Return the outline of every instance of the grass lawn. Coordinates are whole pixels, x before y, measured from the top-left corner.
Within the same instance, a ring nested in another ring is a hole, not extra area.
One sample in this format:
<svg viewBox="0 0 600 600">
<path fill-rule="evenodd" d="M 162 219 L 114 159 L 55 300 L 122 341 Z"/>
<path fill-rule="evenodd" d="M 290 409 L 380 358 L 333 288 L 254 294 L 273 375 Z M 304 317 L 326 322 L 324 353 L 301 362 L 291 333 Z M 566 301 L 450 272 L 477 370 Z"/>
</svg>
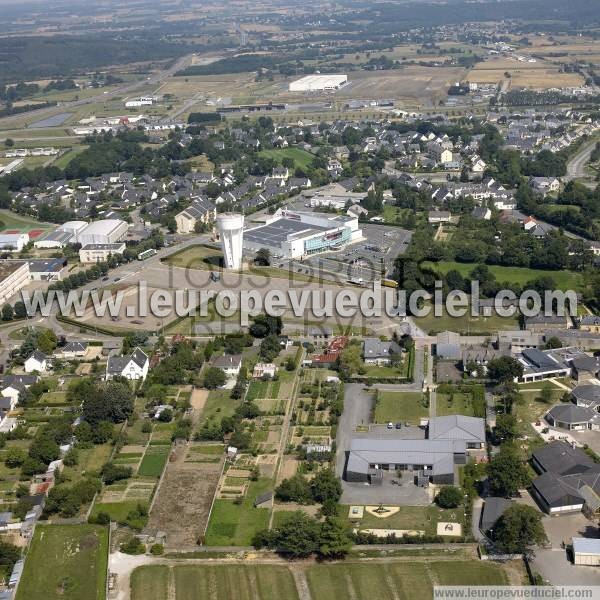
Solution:
<svg viewBox="0 0 600 600">
<path fill-rule="evenodd" d="M 162 600 L 168 597 L 169 579 L 174 583 L 175 595 L 176 600 L 284 600 L 293 600 L 299 597 L 292 573 L 286 566 L 263 565 L 180 565 L 173 567 L 158 565 L 139 567 L 133 571 L 131 579 L 131 600 Z"/>
<path fill-rule="evenodd" d="M 543 276 L 548 276 L 553 278 L 558 288 L 562 290 L 578 290 L 581 288 L 583 281 L 581 274 L 564 270 L 539 270 L 520 267 L 511 267 L 495 265 L 488 265 L 489 271 L 494 274 L 498 282 L 506 282 L 519 285 L 523 285 L 529 281 L 536 279 Z M 425 265 L 442 274 L 444 274 L 453 269 L 459 271 L 464 278 L 469 275 L 477 265 L 470 263 L 461 263 L 449 261 L 448 262 L 432 263 L 425 263 Z"/>
<path fill-rule="evenodd" d="M 438 391 L 436 401 L 436 416 L 455 415 L 475 416 L 476 417 L 484 418 L 486 413 L 485 398 L 485 392 L 482 386 L 477 385 L 471 386 L 458 386 L 442 385 Z"/>
<path fill-rule="evenodd" d="M 261 156 L 273 159 L 281 164 L 282 160 L 285 158 L 292 158 L 295 162 L 295 166 L 298 166 L 302 168 L 307 168 L 312 162 L 314 158 L 314 155 L 300 148 L 288 147 L 289 148 L 273 149 L 267 149 L 259 152 L 259 156 Z"/>
<path fill-rule="evenodd" d="M 374 415 L 374 423 L 402 422 L 403 423 L 408 422 L 414 425 L 418 425 L 421 418 L 427 418 L 429 414 L 429 408 L 423 405 L 424 395 L 419 392 L 398 392 L 380 391 L 377 398 Z"/>
<path fill-rule="evenodd" d="M 66 403 L 66 392 L 59 391 L 57 392 L 47 392 L 42 395 L 39 400 L 37 404 L 44 405 L 58 405 Z"/>
<path fill-rule="evenodd" d="M 400 511 L 386 518 L 382 518 L 374 516 L 365 511 L 362 519 L 353 522 L 358 522 L 359 529 L 381 528 L 425 531 L 426 535 L 437 535 L 437 522 L 457 522 L 462 523 L 464 519 L 463 507 L 459 507 L 455 509 L 442 509 L 435 505 L 430 505 L 426 506 L 401 506 Z M 347 518 L 348 514 L 348 506 L 341 505 L 339 511 L 340 516 Z"/>
<path fill-rule="evenodd" d="M 38 524 L 26 560 L 24 572 L 18 588 L 17 600 L 58 600 L 62 599 L 77 600 L 105 600 L 106 574 L 108 556 L 108 528 L 86 524 L 76 525 L 52 525 Z"/>
<path fill-rule="evenodd" d="M 202 423 L 210 421 L 215 418 L 219 420 L 225 416 L 232 416 L 234 412 L 236 404 L 235 400 L 231 399 L 230 391 L 222 389 L 218 389 L 214 390 L 210 390 L 208 396 L 202 415 Z"/>
<path fill-rule="evenodd" d="M 62 169 L 66 168 L 69 163 L 78 155 L 88 148 L 87 146 L 81 145 L 70 149 L 61 156 L 56 159 L 52 164 L 52 165 Z"/>
<path fill-rule="evenodd" d="M 269 383 L 267 381 L 257 380 L 252 380 L 249 386 L 246 398 L 249 402 L 258 398 L 267 398 L 267 391 Z"/>
<path fill-rule="evenodd" d="M 145 502 L 135 501 L 123 501 L 125 502 L 103 503 L 96 502 L 92 509 L 91 515 L 94 516 L 101 512 L 107 513 L 111 518 L 111 520 L 118 522 L 124 522 L 126 519 L 129 513 L 135 510 L 139 504 L 145 505 Z"/>
<path fill-rule="evenodd" d="M 463 334 L 469 334 L 474 335 L 478 333 L 485 335 L 491 333 L 495 333 L 499 330 L 516 330 L 520 329 L 518 313 L 511 317 L 501 317 L 496 314 L 486 317 L 481 316 L 477 317 L 471 317 L 469 309 L 463 317 L 452 317 L 448 315 L 444 307 L 440 316 L 435 316 L 433 306 L 428 315 L 421 317 L 413 317 L 416 324 L 427 333 L 434 334 L 443 331 L 452 331 Z"/>
<path fill-rule="evenodd" d="M 169 567 L 161 565 L 147 566 L 138 567 L 132 572 L 130 582 L 131 600 L 162 600 L 168 597 Z"/>
<path fill-rule="evenodd" d="M 235 504 L 233 500 L 219 499 L 215 500 L 206 535 L 206 545 L 213 546 L 221 546 L 236 545 L 245 546 L 250 545 L 253 537 L 257 531 L 267 528 L 268 524 L 270 511 L 265 508 L 255 508 L 252 504 L 258 495 L 272 489 L 273 485 L 272 480 L 263 478 L 255 482 L 250 482 L 247 494 L 241 504 Z"/>
<path fill-rule="evenodd" d="M 90 474 L 99 471 L 108 460 L 113 447 L 109 444 L 103 444 L 101 445 L 95 445 L 90 448 L 78 450 L 78 464 L 72 467 L 65 467 L 64 472 L 72 480 L 76 480 L 81 478 L 86 474 Z"/>
<path fill-rule="evenodd" d="M 147 448 L 138 470 L 138 475 L 145 477 L 151 477 L 160 478 L 170 452 L 170 446 L 164 445 L 151 445 Z"/>
<path fill-rule="evenodd" d="M 27 231 L 37 229 L 51 229 L 57 226 L 37 220 L 27 216 L 17 214 L 9 210 L 3 209 L 0 212 L 0 222 L 4 224 L 3 230 L 11 230 L 13 229 L 23 231 Z"/>
</svg>

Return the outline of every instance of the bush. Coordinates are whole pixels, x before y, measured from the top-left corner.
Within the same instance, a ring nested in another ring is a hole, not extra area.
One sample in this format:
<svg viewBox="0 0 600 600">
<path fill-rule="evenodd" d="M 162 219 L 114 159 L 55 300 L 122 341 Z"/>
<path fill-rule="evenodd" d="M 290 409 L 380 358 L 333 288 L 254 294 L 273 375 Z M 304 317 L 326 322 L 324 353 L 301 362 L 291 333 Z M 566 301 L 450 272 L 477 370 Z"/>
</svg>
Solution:
<svg viewBox="0 0 600 600">
<path fill-rule="evenodd" d="M 156 543 L 152 545 L 150 549 L 150 553 L 153 555 L 158 556 L 162 555 L 164 552 L 164 547 L 162 544 Z"/>
<path fill-rule="evenodd" d="M 450 509 L 458 507 L 461 503 L 463 498 L 463 494 L 459 488 L 452 486 L 444 486 L 436 496 L 436 503 L 442 508 Z"/>
<path fill-rule="evenodd" d="M 127 554 L 133 555 L 137 555 L 144 554 L 146 550 L 146 547 L 137 537 L 133 536 L 124 542 L 120 546 L 120 551 Z"/>
</svg>

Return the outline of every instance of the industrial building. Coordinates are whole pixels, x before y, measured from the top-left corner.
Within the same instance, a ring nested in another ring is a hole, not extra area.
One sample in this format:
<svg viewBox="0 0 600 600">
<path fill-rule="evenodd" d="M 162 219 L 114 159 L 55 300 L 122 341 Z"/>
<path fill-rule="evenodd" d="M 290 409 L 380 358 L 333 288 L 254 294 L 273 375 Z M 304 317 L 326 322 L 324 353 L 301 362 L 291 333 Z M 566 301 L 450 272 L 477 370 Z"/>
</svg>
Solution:
<svg viewBox="0 0 600 600">
<path fill-rule="evenodd" d="M 30 280 L 29 262 L 25 261 L 23 262 L 2 260 L 0 263 L 0 305 L 3 305 L 7 300 L 20 291 L 23 287 L 27 285 Z"/>
<path fill-rule="evenodd" d="M 592 566 L 596 567 L 600 565 L 600 539 L 593 538 L 573 537 L 572 539 L 573 561 L 575 565 Z"/>
<path fill-rule="evenodd" d="M 333 91 L 339 89 L 348 82 L 347 75 L 325 74 L 323 75 L 317 74 L 315 75 L 308 75 L 290 83 L 289 88 L 289 92 L 302 92 L 325 91 Z"/>
<path fill-rule="evenodd" d="M 105 219 L 92 222 L 79 232 L 76 240 L 83 246 L 94 244 L 113 244 L 121 240 L 126 234 L 128 230 L 128 225 L 125 221 L 118 219 Z"/>
<path fill-rule="evenodd" d="M 251 229 L 247 229 L 244 233 L 244 248 L 249 252 L 255 252 L 261 248 L 269 249 L 274 256 L 292 259 L 300 259 L 316 253 L 339 249 L 362 238 L 362 231 L 358 225 L 358 218 L 330 213 L 324 213 L 293 211 L 286 209 L 279 209 L 265 224 Z"/>
<path fill-rule="evenodd" d="M 126 246 L 124 242 L 119 243 L 95 244 L 85 244 L 79 251 L 80 262 L 85 264 L 90 263 L 104 262 L 112 255 L 122 255 L 125 250 Z"/>
<path fill-rule="evenodd" d="M 65 231 L 60 228 L 58 228 L 50 232 L 40 239 L 34 241 L 34 247 L 40 249 L 47 249 L 62 248 L 69 243 L 73 235 L 72 233 Z"/>
</svg>

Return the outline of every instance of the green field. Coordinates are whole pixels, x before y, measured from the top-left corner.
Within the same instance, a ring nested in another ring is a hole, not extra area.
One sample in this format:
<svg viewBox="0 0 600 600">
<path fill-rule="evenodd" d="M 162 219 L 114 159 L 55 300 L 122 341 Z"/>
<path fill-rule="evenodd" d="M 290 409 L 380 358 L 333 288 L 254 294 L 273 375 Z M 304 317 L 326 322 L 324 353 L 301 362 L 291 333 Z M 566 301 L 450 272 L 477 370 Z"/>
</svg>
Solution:
<svg viewBox="0 0 600 600">
<path fill-rule="evenodd" d="M 96 502 L 92 509 L 91 515 L 95 517 L 101 512 L 103 512 L 109 515 L 112 521 L 119 522 L 125 522 L 129 513 L 137 509 L 138 505 L 146 506 L 147 502 L 134 501 L 128 500 L 130 501 L 107 503 Z"/>
<path fill-rule="evenodd" d="M 0 222 L 4 224 L 3 230 L 17 230 L 25 232 L 37 229 L 50 229 L 56 227 L 54 225 L 36 220 L 27 216 L 17 214 L 5 209 L 0 209 Z"/>
<path fill-rule="evenodd" d="M 108 528 L 90 525 L 52 525 L 38 524 L 27 557 L 23 574 L 18 589 L 17 600 L 104 600 L 105 596 L 108 553 Z"/>
<path fill-rule="evenodd" d="M 166 445 L 150 445 L 147 449 L 138 470 L 138 475 L 145 477 L 151 477 L 160 478 L 170 452 L 170 446 Z"/>
<path fill-rule="evenodd" d="M 423 403 L 424 395 L 420 392 L 400 392 L 380 391 L 377 397 L 374 414 L 374 423 L 402 422 L 403 423 L 408 422 L 413 425 L 419 425 L 421 418 L 427 418 L 429 415 L 429 409 Z"/>
<path fill-rule="evenodd" d="M 445 385 L 442 390 L 437 392 L 435 416 L 458 415 L 472 416 L 484 418 L 486 410 L 484 392 L 482 386 L 476 386 L 471 390 L 465 386 L 461 388 L 451 388 Z"/>
<path fill-rule="evenodd" d="M 398 562 L 363 564 L 351 563 L 328 565 L 316 565 L 308 567 L 307 574 L 310 591 L 314 600 L 337 600 L 341 598 L 352 598 L 359 600 L 374 598 L 378 600 L 430 600 L 433 596 L 433 582 L 443 585 L 450 585 L 458 583 L 465 585 L 502 585 L 507 583 L 506 575 L 498 566 L 481 562 L 445 561 L 446 562 L 412 562 L 408 563 Z"/>
<path fill-rule="evenodd" d="M 219 499 L 215 500 L 206 534 L 206 546 L 228 546 L 233 545 L 246 546 L 250 545 L 254 534 L 268 526 L 270 510 L 263 508 L 255 508 L 252 504 L 258 495 L 272 489 L 273 484 L 271 480 L 263 478 L 255 482 L 250 482 L 248 491 L 241 504 L 236 504 L 233 500 L 225 499 Z"/>
<path fill-rule="evenodd" d="M 542 270 L 519 267 L 510 267 L 494 265 L 488 265 L 489 271 L 494 274 L 498 282 L 506 282 L 521 286 L 532 280 L 542 277 L 552 277 L 557 285 L 558 289 L 565 290 L 579 290 L 583 284 L 582 274 L 571 272 L 564 270 Z M 456 270 L 464 277 L 468 276 L 477 265 L 475 264 L 454 262 L 427 263 L 423 266 L 428 266 L 438 273 L 445 274 L 451 270 Z"/>
<path fill-rule="evenodd" d="M 314 155 L 300 148 L 288 147 L 289 148 L 273 149 L 267 149 L 259 152 L 259 156 L 270 158 L 280 163 L 285 158 L 290 158 L 294 160 L 296 166 L 304 169 L 308 167 L 314 158 Z"/>
<path fill-rule="evenodd" d="M 131 600 L 163 600 L 170 597 L 180 600 L 293 600 L 298 597 L 292 573 L 286 566 L 262 565 L 188 565 L 171 567 L 165 566 L 143 566 L 136 569 L 131 576 Z M 170 587 L 175 589 L 174 597 L 167 594 Z"/>
</svg>

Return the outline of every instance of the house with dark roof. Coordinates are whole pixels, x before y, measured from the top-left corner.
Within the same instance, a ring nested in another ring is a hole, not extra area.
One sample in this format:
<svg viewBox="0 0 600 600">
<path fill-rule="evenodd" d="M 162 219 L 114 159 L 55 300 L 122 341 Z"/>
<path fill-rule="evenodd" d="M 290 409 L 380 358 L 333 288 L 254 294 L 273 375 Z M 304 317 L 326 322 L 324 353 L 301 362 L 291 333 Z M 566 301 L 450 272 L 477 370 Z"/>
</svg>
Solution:
<svg viewBox="0 0 600 600">
<path fill-rule="evenodd" d="M 600 504 L 600 465 L 596 463 L 581 449 L 560 441 L 554 441 L 534 451 L 532 457 L 532 464 L 540 476 L 533 481 L 531 491 L 532 495 L 544 511 L 551 515 L 555 515 L 583 511 L 587 513 L 596 512 Z"/>
<path fill-rule="evenodd" d="M 512 500 L 500 497 L 486 497 L 481 516 L 480 529 L 485 535 L 493 536 L 493 530 L 500 518 L 508 508 L 514 504 Z"/>
<path fill-rule="evenodd" d="M 366 364 L 389 365 L 393 356 L 401 353 L 402 349 L 396 342 L 392 341 L 381 340 L 378 338 L 365 338 L 363 344 L 363 351 L 364 361 Z"/>
<path fill-rule="evenodd" d="M 24 362 L 24 368 L 26 373 L 40 372 L 41 373 L 45 372 L 48 369 L 49 365 L 48 357 L 42 352 L 36 349 Z"/>
<path fill-rule="evenodd" d="M 106 367 L 106 372 L 105 379 L 110 380 L 118 376 L 133 380 L 145 380 L 149 369 L 149 357 L 140 348 L 136 348 L 131 354 L 120 356 L 109 356 Z"/>
<path fill-rule="evenodd" d="M 89 346 L 88 342 L 82 341 L 72 341 L 65 344 L 65 345 L 56 349 L 54 354 L 57 358 L 68 359 L 82 358 L 87 352 Z"/>
<path fill-rule="evenodd" d="M 553 427 L 574 431 L 592 429 L 596 430 L 600 428 L 600 414 L 592 409 L 570 403 L 565 404 L 558 404 L 550 409 L 545 416 L 545 420 Z"/>
</svg>

